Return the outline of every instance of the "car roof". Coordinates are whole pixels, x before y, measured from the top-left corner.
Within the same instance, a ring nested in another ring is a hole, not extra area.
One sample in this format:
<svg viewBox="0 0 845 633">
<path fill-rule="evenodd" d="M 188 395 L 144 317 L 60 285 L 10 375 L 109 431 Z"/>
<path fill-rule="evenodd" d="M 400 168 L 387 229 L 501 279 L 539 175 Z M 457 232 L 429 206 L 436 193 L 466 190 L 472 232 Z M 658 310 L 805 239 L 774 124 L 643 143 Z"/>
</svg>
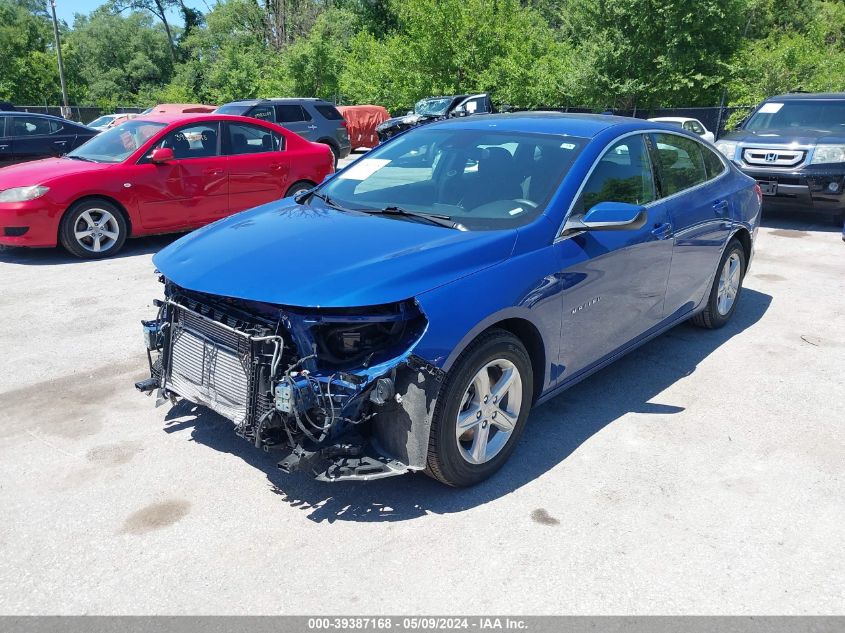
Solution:
<svg viewBox="0 0 845 633">
<path fill-rule="evenodd" d="M 60 117 L 48 114 L 33 112 L 29 112 L 18 110 L 14 111 L 2 111 L 2 116 L 10 116 L 14 117 L 19 116 L 32 116 L 44 118 L 61 122 L 71 123 L 77 125 L 84 125 L 80 123 Z"/>
<path fill-rule="evenodd" d="M 155 114 L 151 114 L 145 115 L 140 115 L 132 119 L 132 121 L 141 123 L 145 122 L 170 124 L 177 123 L 183 123 L 202 122 L 210 119 L 215 120 L 229 120 L 255 124 L 256 120 L 276 127 L 278 127 L 275 123 L 245 116 L 214 113 L 187 113 Z"/>
<path fill-rule="evenodd" d="M 662 129 L 678 131 L 667 124 L 653 124 L 643 119 L 610 115 L 532 111 L 500 114 L 486 114 L 464 117 L 438 122 L 430 125 L 457 127 L 468 129 L 486 129 L 494 126 L 497 130 L 516 132 L 530 132 L 591 138 L 612 127 L 618 126 L 628 128 L 624 131 L 635 131 L 639 129 Z"/>
<path fill-rule="evenodd" d="M 805 100 L 845 100 L 845 93 L 835 93 L 831 92 L 825 93 L 814 93 L 794 92 L 790 93 L 769 97 L 764 101 L 782 101 Z"/>
<path fill-rule="evenodd" d="M 292 97 L 271 97 L 269 98 L 246 99 L 233 101 L 223 104 L 224 105 L 232 105 L 236 104 L 245 105 L 255 105 L 263 103 L 276 102 L 300 102 L 323 103 L 334 105 L 324 99 L 318 98 Z"/>
</svg>

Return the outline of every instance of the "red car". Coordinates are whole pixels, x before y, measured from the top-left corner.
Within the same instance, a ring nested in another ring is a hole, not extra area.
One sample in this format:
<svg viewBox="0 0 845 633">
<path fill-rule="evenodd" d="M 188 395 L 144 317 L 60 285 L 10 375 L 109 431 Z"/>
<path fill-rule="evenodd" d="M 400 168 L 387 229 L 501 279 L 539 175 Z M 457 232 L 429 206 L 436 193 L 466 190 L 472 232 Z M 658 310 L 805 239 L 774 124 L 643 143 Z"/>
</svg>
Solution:
<svg viewBox="0 0 845 633">
<path fill-rule="evenodd" d="M 140 116 L 104 132 L 64 156 L 0 168 L 0 245 L 51 247 L 60 243 L 71 253 L 82 258 L 100 258 L 115 254 L 129 237 L 193 229 L 231 214 L 309 189 L 333 171 L 333 158 L 329 146 L 312 143 L 278 125 L 248 117 L 208 114 Z"/>
</svg>

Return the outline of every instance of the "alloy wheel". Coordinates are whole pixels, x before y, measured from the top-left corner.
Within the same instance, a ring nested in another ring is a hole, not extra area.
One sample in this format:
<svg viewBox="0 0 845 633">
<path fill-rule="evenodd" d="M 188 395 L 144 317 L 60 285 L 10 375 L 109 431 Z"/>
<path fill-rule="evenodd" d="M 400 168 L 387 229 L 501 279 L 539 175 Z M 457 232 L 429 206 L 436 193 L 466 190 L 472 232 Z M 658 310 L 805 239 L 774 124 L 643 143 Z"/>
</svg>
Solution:
<svg viewBox="0 0 845 633">
<path fill-rule="evenodd" d="M 505 446 L 513 434 L 522 407 L 522 380 L 518 369 L 510 360 L 498 359 L 488 363 L 478 371 L 466 388 L 457 416 L 456 427 L 456 436 L 459 452 L 465 461 L 476 465 L 486 463 L 495 457 Z"/>
<path fill-rule="evenodd" d="M 724 264 L 719 279 L 718 285 L 716 306 L 720 315 L 724 316 L 729 313 L 734 303 L 739 290 L 741 271 L 741 266 L 739 254 L 733 252 Z"/>
<path fill-rule="evenodd" d="M 90 208 L 80 214 L 74 225 L 74 236 L 78 244 L 87 251 L 97 253 L 108 251 L 116 244 L 120 236 L 120 228 L 117 220 L 111 212 L 100 208 Z"/>
</svg>

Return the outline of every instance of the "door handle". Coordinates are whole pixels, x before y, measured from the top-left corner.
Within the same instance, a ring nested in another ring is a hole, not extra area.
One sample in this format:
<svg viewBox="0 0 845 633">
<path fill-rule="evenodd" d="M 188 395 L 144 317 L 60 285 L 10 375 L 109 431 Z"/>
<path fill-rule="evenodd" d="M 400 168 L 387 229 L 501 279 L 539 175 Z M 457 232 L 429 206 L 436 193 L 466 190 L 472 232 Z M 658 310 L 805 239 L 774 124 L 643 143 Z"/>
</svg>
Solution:
<svg viewBox="0 0 845 633">
<path fill-rule="evenodd" d="M 60 145 L 64 145 L 68 142 L 64 140 L 58 140 L 53 142 L 55 143 L 53 144 Z"/>
<path fill-rule="evenodd" d="M 317 128 L 317 126 L 315 125 L 310 125 L 309 124 L 308 129 L 312 130 L 316 130 Z"/>
<path fill-rule="evenodd" d="M 203 174 L 212 176 L 219 175 L 223 173 L 223 169 L 221 168 L 211 168 L 213 169 L 208 169 L 203 172 L 205 173 Z"/>
<path fill-rule="evenodd" d="M 719 200 L 721 201 L 716 201 L 713 205 L 714 212 L 718 215 L 724 215 L 727 213 L 729 206 L 729 202 L 726 200 Z"/>
<path fill-rule="evenodd" d="M 271 169 L 276 171 L 280 170 L 285 166 L 281 163 L 271 163 L 270 166 Z"/>
<path fill-rule="evenodd" d="M 670 238 L 673 234 L 672 232 L 673 228 L 672 224 L 668 222 L 658 224 L 653 228 L 652 233 L 657 239 L 665 239 Z"/>
<path fill-rule="evenodd" d="M 2 144 L 1 146 L 0 144 L 0 150 L 4 150 L 8 148 L 10 146 L 6 144 Z"/>
</svg>

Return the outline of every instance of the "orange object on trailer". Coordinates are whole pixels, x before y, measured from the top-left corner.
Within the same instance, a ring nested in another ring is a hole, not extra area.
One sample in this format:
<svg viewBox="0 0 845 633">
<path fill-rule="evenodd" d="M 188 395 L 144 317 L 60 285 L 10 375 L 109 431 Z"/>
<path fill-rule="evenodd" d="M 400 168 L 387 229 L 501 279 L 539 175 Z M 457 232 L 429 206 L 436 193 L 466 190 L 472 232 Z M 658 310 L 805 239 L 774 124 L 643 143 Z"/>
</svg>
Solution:
<svg viewBox="0 0 845 633">
<path fill-rule="evenodd" d="M 354 106 L 338 106 L 337 108 L 346 122 L 352 150 L 359 148 L 372 148 L 379 144 L 376 128 L 379 124 L 390 118 L 389 112 L 383 106 L 369 105 L 358 105 Z"/>
</svg>

